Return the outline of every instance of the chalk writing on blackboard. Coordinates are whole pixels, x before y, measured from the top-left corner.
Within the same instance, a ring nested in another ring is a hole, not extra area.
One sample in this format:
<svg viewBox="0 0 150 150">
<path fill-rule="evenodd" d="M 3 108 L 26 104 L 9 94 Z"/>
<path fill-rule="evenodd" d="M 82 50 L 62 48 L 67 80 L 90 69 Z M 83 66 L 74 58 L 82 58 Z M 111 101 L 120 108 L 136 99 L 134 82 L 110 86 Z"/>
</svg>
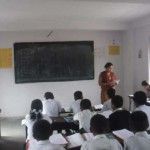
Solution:
<svg viewBox="0 0 150 150">
<path fill-rule="evenodd" d="M 43 42 L 21 43 L 15 43 L 14 46 L 14 55 L 15 77 L 15 81 L 16 83 L 37 82 L 58 81 L 68 81 L 83 80 L 87 80 L 94 79 L 94 45 L 93 41 L 73 41 L 71 42 Z"/>
</svg>

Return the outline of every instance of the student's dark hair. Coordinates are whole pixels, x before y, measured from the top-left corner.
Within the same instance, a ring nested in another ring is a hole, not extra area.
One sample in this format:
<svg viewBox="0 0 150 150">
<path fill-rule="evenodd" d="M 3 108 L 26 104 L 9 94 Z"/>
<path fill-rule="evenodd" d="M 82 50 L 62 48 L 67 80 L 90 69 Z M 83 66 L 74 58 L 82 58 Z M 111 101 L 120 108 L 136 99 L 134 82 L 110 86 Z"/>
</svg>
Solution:
<svg viewBox="0 0 150 150">
<path fill-rule="evenodd" d="M 146 114 L 142 111 L 137 111 L 133 112 L 130 116 L 130 127 L 132 131 L 136 132 L 143 131 L 147 130 L 147 129 L 149 126 L 148 118 Z"/>
<path fill-rule="evenodd" d="M 90 125 L 91 132 L 95 132 L 97 134 L 105 133 L 107 130 L 108 126 L 108 122 L 107 119 L 102 115 L 98 114 L 96 115 L 95 115 L 91 118 Z"/>
<path fill-rule="evenodd" d="M 51 136 L 53 131 L 52 131 L 50 123 L 46 120 L 38 120 L 40 121 L 36 121 L 33 126 L 33 136 L 36 140 L 40 141 L 41 140 L 48 140 L 50 136 Z"/>
<path fill-rule="evenodd" d="M 91 109 L 92 105 L 91 107 L 91 101 L 88 99 L 84 99 L 80 102 L 80 106 L 81 110 L 90 109 Z"/>
<path fill-rule="evenodd" d="M 111 100 L 112 105 L 116 108 L 122 107 L 123 105 L 123 100 L 122 96 L 118 95 L 115 95 Z"/>
<path fill-rule="evenodd" d="M 149 85 L 146 80 L 145 80 L 141 82 L 141 85 L 144 86 L 148 86 Z"/>
<path fill-rule="evenodd" d="M 42 114 L 43 106 L 41 100 L 37 99 L 36 99 L 32 101 L 31 106 L 30 115 L 30 119 L 34 121 L 35 120 L 43 119 L 42 118 Z"/>
<path fill-rule="evenodd" d="M 46 99 L 54 99 L 54 96 L 52 92 L 47 92 L 44 94 L 45 98 Z"/>
<path fill-rule="evenodd" d="M 74 98 L 75 100 L 79 99 L 83 99 L 83 95 L 81 91 L 78 91 L 74 92 Z"/>
<path fill-rule="evenodd" d="M 107 90 L 107 94 L 109 98 L 113 98 L 115 96 L 116 90 L 114 88 L 110 88 Z"/>
<path fill-rule="evenodd" d="M 138 91 L 134 93 L 134 95 L 133 99 L 136 105 L 142 105 L 146 104 L 147 98 L 146 94 L 142 91 Z"/>
<path fill-rule="evenodd" d="M 104 67 L 105 69 L 111 67 L 109 66 L 113 66 L 114 65 L 110 62 L 107 62 Z"/>
</svg>

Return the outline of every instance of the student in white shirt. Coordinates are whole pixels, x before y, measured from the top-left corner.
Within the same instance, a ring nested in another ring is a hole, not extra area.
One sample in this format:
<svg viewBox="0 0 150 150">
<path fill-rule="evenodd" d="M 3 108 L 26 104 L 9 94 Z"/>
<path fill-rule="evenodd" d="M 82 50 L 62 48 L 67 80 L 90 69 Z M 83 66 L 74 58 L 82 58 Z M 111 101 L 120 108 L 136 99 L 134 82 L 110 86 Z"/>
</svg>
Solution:
<svg viewBox="0 0 150 150">
<path fill-rule="evenodd" d="M 83 98 L 83 95 L 81 91 L 76 91 L 75 93 L 74 91 L 74 96 L 75 102 L 74 100 L 70 106 L 70 110 L 75 114 L 81 111 L 80 107 L 80 103 Z"/>
<path fill-rule="evenodd" d="M 86 132 L 90 132 L 90 120 L 94 114 L 95 113 L 91 111 L 91 104 L 90 100 L 86 99 L 83 99 L 80 104 L 81 112 L 78 112 L 78 113 L 74 115 L 73 119 L 79 121 L 79 129 L 82 130 L 82 129 Z"/>
<path fill-rule="evenodd" d="M 44 119 L 48 121 L 50 122 L 48 123 L 52 123 L 52 121 L 47 115 L 43 115 L 42 112 L 43 106 L 41 100 L 37 99 L 36 99 L 32 101 L 31 106 L 30 114 L 27 114 L 25 118 L 25 119 L 22 120 L 22 125 L 25 125 L 27 130 L 26 131 L 26 148 L 28 147 L 29 141 L 33 139 L 33 134 L 32 130 L 34 123 L 38 120 Z"/>
<path fill-rule="evenodd" d="M 82 150 L 122 150 L 122 147 L 117 140 L 112 137 L 109 136 L 105 134 L 107 130 L 108 126 L 107 119 L 103 116 L 99 114 L 96 115 L 91 118 L 90 127 L 92 134 L 93 132 L 94 137 L 95 138 L 90 141 L 86 141 L 86 142 L 82 144 L 81 149 Z"/>
<path fill-rule="evenodd" d="M 103 107 L 101 111 L 102 112 L 109 110 L 112 110 L 111 103 L 111 99 L 115 96 L 116 90 L 114 88 L 110 88 L 107 90 L 107 94 L 109 99 L 107 101 L 103 103 Z"/>
<path fill-rule="evenodd" d="M 123 100 L 122 96 L 118 95 L 115 95 L 111 100 L 111 101 L 113 112 L 109 117 L 109 123 L 110 129 L 111 131 L 124 129 L 124 128 L 129 130 L 129 126 L 130 112 L 126 110 L 125 110 L 121 107 L 123 107 Z"/>
<path fill-rule="evenodd" d="M 141 84 L 143 87 L 145 91 L 148 98 L 150 98 L 150 86 L 147 81 L 146 82 L 145 80 L 141 82 Z"/>
<path fill-rule="evenodd" d="M 42 101 L 43 105 L 43 114 L 46 114 L 51 117 L 58 117 L 60 112 L 61 112 L 61 104 L 57 101 L 54 99 L 54 97 L 53 93 L 49 92 L 46 92 L 44 96 L 45 98 L 46 99 Z"/>
<path fill-rule="evenodd" d="M 150 150 L 150 135 L 148 135 L 146 131 L 149 125 L 147 116 L 144 112 L 140 111 L 136 111 L 131 114 L 130 119 L 131 128 L 135 134 L 135 135 L 128 138 L 124 145 L 125 145 L 125 150 Z"/>
<path fill-rule="evenodd" d="M 35 140 L 30 141 L 28 150 L 65 150 L 64 148 L 59 145 L 52 144 L 49 139 L 49 138 L 52 134 L 52 131 L 51 126 L 49 122 L 45 120 L 41 120 L 36 122 L 35 123 L 33 126 L 33 136 Z"/>
<path fill-rule="evenodd" d="M 136 107 L 134 111 L 141 111 L 145 112 L 148 118 L 149 124 L 150 125 L 150 106 L 147 106 L 147 102 L 146 104 L 147 100 L 147 98 L 146 94 L 142 91 L 138 91 L 136 92 L 135 93 L 133 99 L 135 106 Z M 150 126 L 149 126 L 148 130 L 150 130 Z"/>
<path fill-rule="evenodd" d="M 22 120 L 22 124 L 26 126 L 27 128 L 27 139 L 26 139 L 27 141 L 31 139 L 33 139 L 33 135 L 32 131 L 33 125 L 37 120 L 44 119 L 50 122 L 51 124 L 52 122 L 52 120 L 47 115 L 43 115 L 42 112 L 43 106 L 41 100 L 37 99 L 36 99 L 32 101 L 31 106 L 30 114 L 27 114 L 24 120 Z"/>
</svg>

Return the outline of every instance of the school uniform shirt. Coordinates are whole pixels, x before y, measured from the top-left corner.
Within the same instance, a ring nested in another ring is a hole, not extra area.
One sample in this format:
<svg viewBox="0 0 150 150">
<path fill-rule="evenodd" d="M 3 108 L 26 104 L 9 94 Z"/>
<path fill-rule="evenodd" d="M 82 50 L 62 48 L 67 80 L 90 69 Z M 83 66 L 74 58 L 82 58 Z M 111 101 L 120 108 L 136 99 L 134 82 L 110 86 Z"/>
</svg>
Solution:
<svg viewBox="0 0 150 150">
<path fill-rule="evenodd" d="M 61 106 L 59 102 L 53 99 L 46 99 L 48 100 L 44 100 L 42 101 L 43 105 L 43 114 L 46 114 L 51 117 L 58 117 L 59 116 L 59 112 L 61 112 Z"/>
<path fill-rule="evenodd" d="M 134 111 L 141 111 L 145 112 L 148 118 L 149 123 L 149 127 L 148 130 L 150 130 L 150 106 L 142 105 L 137 107 L 136 107 Z"/>
<path fill-rule="evenodd" d="M 30 115 L 28 115 L 30 114 L 26 115 L 25 119 L 22 121 L 22 125 L 25 125 L 27 128 L 27 139 L 26 140 L 34 139 L 33 138 L 33 133 L 32 129 L 34 124 L 36 120 L 34 120 L 34 121 L 30 119 Z M 41 119 L 47 120 L 51 125 L 52 121 L 49 116 L 45 115 L 42 115 L 43 118 Z"/>
<path fill-rule="evenodd" d="M 108 100 L 103 103 L 103 107 L 101 111 L 102 112 L 109 110 L 112 110 L 111 103 L 111 99 Z"/>
<path fill-rule="evenodd" d="M 147 134 L 147 132 L 139 132 L 135 133 L 135 135 L 128 138 L 127 141 L 125 141 L 124 147 L 125 145 L 125 150 L 150 150 L 150 135 Z"/>
<path fill-rule="evenodd" d="M 82 150 L 122 150 L 122 147 L 117 140 L 111 137 L 111 138 L 108 137 L 104 134 L 98 134 L 100 135 L 96 135 L 93 140 L 89 141 L 86 141 L 86 142 L 82 144 L 81 149 Z"/>
<path fill-rule="evenodd" d="M 79 128 L 82 129 L 83 128 L 86 132 L 90 132 L 90 122 L 91 118 L 96 114 L 88 109 L 87 109 L 85 110 L 84 110 L 74 115 L 73 119 L 76 120 L 80 121 L 79 122 Z"/>
<path fill-rule="evenodd" d="M 106 111 L 98 113 L 102 115 L 106 118 L 110 118 L 108 117 L 113 113 L 112 110 L 108 110 Z"/>
<path fill-rule="evenodd" d="M 33 140 L 35 141 L 30 141 L 28 150 L 65 150 L 62 146 L 53 144 L 52 143 L 51 144 L 49 140 L 39 141 Z"/>
<path fill-rule="evenodd" d="M 72 102 L 72 104 L 70 106 L 70 110 L 73 111 L 74 115 L 75 114 L 81 111 L 80 106 L 81 99 L 79 99 L 77 100 Z"/>
</svg>

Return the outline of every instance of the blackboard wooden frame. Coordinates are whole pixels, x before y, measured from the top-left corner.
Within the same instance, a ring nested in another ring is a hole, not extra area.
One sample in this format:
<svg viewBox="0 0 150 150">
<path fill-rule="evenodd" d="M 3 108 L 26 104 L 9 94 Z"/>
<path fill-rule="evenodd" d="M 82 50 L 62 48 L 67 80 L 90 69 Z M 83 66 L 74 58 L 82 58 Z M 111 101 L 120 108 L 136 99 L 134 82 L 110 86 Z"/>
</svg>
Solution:
<svg viewBox="0 0 150 150">
<path fill-rule="evenodd" d="M 92 41 L 63 41 L 59 42 L 28 42 L 14 43 L 14 55 L 15 79 L 15 83 L 23 83 L 44 82 L 68 81 L 85 80 L 90 80 L 94 79 L 94 42 Z"/>
</svg>

